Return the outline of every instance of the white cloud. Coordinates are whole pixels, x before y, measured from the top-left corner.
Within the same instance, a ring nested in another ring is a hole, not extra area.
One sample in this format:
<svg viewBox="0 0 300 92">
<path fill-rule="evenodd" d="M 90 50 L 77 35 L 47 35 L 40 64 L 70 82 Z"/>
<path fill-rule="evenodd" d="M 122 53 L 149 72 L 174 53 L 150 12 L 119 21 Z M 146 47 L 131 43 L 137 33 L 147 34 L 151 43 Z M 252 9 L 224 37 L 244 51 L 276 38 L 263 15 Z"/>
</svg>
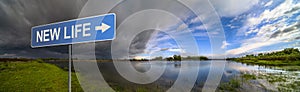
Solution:
<svg viewBox="0 0 300 92">
<path fill-rule="evenodd" d="M 225 41 L 223 41 L 222 44 L 221 48 L 224 49 L 229 45 L 231 45 Z"/>
<path fill-rule="evenodd" d="M 138 60 L 145 59 L 150 59 L 150 57 L 148 56 L 133 56 L 133 58 Z"/>
<path fill-rule="evenodd" d="M 177 30 L 184 30 L 188 28 L 188 26 L 187 25 L 183 23 L 184 24 L 179 25 L 177 28 Z"/>
<path fill-rule="evenodd" d="M 195 27 L 194 30 L 206 30 L 206 29 L 205 25 L 202 25 Z"/>
<path fill-rule="evenodd" d="M 297 34 L 299 37 L 299 30 L 293 30 L 293 31 L 285 33 L 281 33 L 281 36 L 279 37 L 274 38 L 270 38 L 267 36 L 256 36 L 250 39 L 245 40 L 241 46 L 241 47 L 235 49 L 229 50 L 225 53 L 233 55 L 240 54 L 251 51 L 252 50 L 258 49 L 258 48 L 271 45 L 283 42 L 287 42 L 291 39 L 293 39 L 297 37 Z M 286 29 L 287 28 L 282 28 L 282 30 Z"/>
<path fill-rule="evenodd" d="M 252 50 L 256 49 L 260 47 L 271 45 L 277 43 L 279 43 L 279 41 L 262 41 L 258 42 L 255 38 L 255 41 L 251 42 L 250 41 L 245 43 L 240 47 L 235 49 L 233 49 L 226 51 L 226 54 L 229 55 L 236 55 L 251 51 Z"/>
<path fill-rule="evenodd" d="M 269 6 L 274 2 L 272 0 L 270 1 L 269 2 L 265 4 L 265 7 Z"/>
<path fill-rule="evenodd" d="M 265 32 L 273 31 L 271 30 L 266 30 L 258 29 L 262 31 L 257 31 L 259 30 L 255 27 L 263 22 L 268 22 L 276 20 L 280 17 L 282 17 L 282 19 L 276 24 L 271 26 L 278 28 L 284 27 L 285 25 L 284 21 L 288 20 L 287 19 L 293 15 L 293 13 L 286 13 L 291 10 L 293 10 L 292 9 L 300 6 L 300 4 L 293 4 L 293 1 L 291 0 L 287 0 L 272 10 L 268 9 L 263 12 L 260 16 L 256 17 L 252 17 L 255 15 L 249 13 L 248 18 L 244 24 L 244 26 L 239 29 L 237 35 L 238 36 L 247 36 L 248 34 L 260 32 L 258 33 L 261 34 L 261 35 L 267 33 Z M 273 3 L 273 1 L 271 1 L 266 4 L 270 3 Z M 247 31 L 250 30 L 252 31 Z M 298 9 L 297 11 L 299 11 Z"/>
<path fill-rule="evenodd" d="M 253 6 L 257 4 L 259 0 L 211 0 L 211 2 L 215 8 L 218 13 L 222 16 L 236 16 L 241 14 L 247 11 L 253 7 Z"/>
<path fill-rule="evenodd" d="M 291 16 L 295 13 L 287 13 L 287 11 L 289 11 L 296 7 L 299 7 L 300 4 L 293 4 L 292 0 L 287 0 L 272 10 L 265 10 L 260 16 L 256 17 L 249 16 L 249 17 L 243 27 L 241 28 L 240 29 L 238 33 L 244 33 L 246 36 L 250 34 L 256 33 L 257 34 L 253 37 L 249 39 L 244 40 L 239 48 L 232 49 L 227 51 L 226 54 L 231 55 L 236 55 L 252 51 L 260 48 L 266 46 L 268 46 L 283 42 L 287 42 L 292 41 L 300 37 L 300 30 L 296 28 L 300 26 L 300 24 L 296 22 L 297 23 L 291 23 L 291 25 L 289 25 L 286 21 L 291 20 Z M 262 25 L 262 27 L 258 28 L 257 25 Z M 271 22 L 269 21 L 279 20 L 276 22 Z M 262 24 L 266 22 L 270 24 Z M 242 35 L 236 34 L 240 37 Z M 295 20 L 299 21 L 299 18 Z"/>
<path fill-rule="evenodd" d="M 278 19 L 280 17 L 284 17 L 284 16 L 286 17 L 279 21 L 285 21 L 286 19 L 287 18 L 291 16 L 293 14 L 286 14 L 286 12 L 294 8 L 294 7 L 298 7 L 300 5 L 298 4 L 293 4 L 292 0 L 287 0 L 281 4 L 275 8 L 276 9 L 270 10 L 268 9 L 263 12 L 259 17 L 255 17 L 249 16 L 248 20 L 247 21 L 244 25 L 245 26 L 250 28 L 251 29 L 256 29 L 255 27 L 259 24 L 263 22 L 265 20 L 267 22 L 268 22 Z M 277 27 L 282 27 L 280 26 L 285 24 L 283 22 L 280 23 L 282 23 L 284 24 L 279 24 L 275 26 Z"/>
<path fill-rule="evenodd" d="M 232 29 L 237 28 L 239 26 L 234 26 L 231 24 L 227 24 L 229 25 L 225 25 L 231 28 Z"/>
<path fill-rule="evenodd" d="M 192 23 L 197 23 L 201 22 L 200 18 L 196 17 L 194 18 L 189 22 Z"/>
<path fill-rule="evenodd" d="M 265 30 L 269 30 L 274 28 L 273 27 L 269 27 L 270 25 L 263 26 L 266 27 L 259 30 L 259 32 L 265 33 L 263 34 L 259 34 L 254 37 L 250 39 L 245 39 L 247 40 L 242 41 L 241 47 L 234 49 L 228 50 L 226 53 L 226 54 L 231 55 L 236 55 L 240 54 L 254 50 L 258 49 L 265 46 L 268 46 L 279 43 L 292 41 L 296 39 L 296 38 L 300 36 L 300 30 L 298 29 L 291 29 L 289 28 L 294 28 L 294 26 L 298 26 L 300 24 L 296 23 L 293 25 L 284 27 L 278 30 L 276 34 L 280 34 L 274 37 L 271 36 L 275 34 L 271 32 L 265 32 Z M 285 30 L 291 30 L 288 32 L 282 32 Z"/>
<path fill-rule="evenodd" d="M 185 50 L 183 49 L 179 49 L 175 48 L 177 49 L 170 48 L 172 49 L 168 49 L 168 51 L 175 52 L 185 53 Z"/>
</svg>

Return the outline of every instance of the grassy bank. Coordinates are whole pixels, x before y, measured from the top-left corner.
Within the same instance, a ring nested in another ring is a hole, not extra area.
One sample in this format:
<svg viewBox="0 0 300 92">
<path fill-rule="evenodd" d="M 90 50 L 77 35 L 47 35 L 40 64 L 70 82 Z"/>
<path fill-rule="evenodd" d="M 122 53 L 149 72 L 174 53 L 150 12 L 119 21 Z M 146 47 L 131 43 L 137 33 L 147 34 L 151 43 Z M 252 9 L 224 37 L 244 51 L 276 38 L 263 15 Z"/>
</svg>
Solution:
<svg viewBox="0 0 300 92">
<path fill-rule="evenodd" d="M 250 60 L 244 59 L 234 59 L 234 61 L 245 63 L 250 64 L 262 65 L 277 66 L 300 66 L 300 61 L 292 61 L 278 60 L 259 60 L 255 59 L 257 60 L 251 59 Z"/>
<path fill-rule="evenodd" d="M 268 53 L 261 53 L 254 55 L 256 54 L 247 55 L 243 57 L 237 58 L 230 58 L 228 59 L 233 60 L 239 62 L 250 64 L 264 65 L 279 66 L 300 66 L 300 51 L 297 49 L 291 48 L 287 48 L 281 51 L 279 51 Z"/>
<path fill-rule="evenodd" d="M 46 63 L 44 63 L 41 61 L 30 61 L 28 62 L 0 62 L 0 92 L 21 92 L 19 91 L 26 92 L 45 92 L 43 91 L 52 92 L 67 92 L 68 90 L 68 71 L 65 71 L 54 65 Z M 77 92 L 81 92 L 82 90 L 76 78 L 76 77 L 75 73 L 72 73 L 72 91 Z"/>
</svg>

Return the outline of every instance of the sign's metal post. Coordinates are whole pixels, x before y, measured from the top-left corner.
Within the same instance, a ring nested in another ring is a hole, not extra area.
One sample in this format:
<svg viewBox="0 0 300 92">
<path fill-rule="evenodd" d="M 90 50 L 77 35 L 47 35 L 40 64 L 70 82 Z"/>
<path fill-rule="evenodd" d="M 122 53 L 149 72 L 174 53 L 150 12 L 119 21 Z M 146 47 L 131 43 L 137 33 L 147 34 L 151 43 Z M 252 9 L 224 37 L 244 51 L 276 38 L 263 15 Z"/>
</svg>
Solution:
<svg viewBox="0 0 300 92">
<path fill-rule="evenodd" d="M 72 79 L 71 81 L 72 78 L 72 74 L 71 76 L 72 72 L 71 70 L 72 66 L 72 45 L 69 45 L 69 68 L 68 81 L 68 88 L 69 92 L 71 92 L 71 83 Z"/>
</svg>

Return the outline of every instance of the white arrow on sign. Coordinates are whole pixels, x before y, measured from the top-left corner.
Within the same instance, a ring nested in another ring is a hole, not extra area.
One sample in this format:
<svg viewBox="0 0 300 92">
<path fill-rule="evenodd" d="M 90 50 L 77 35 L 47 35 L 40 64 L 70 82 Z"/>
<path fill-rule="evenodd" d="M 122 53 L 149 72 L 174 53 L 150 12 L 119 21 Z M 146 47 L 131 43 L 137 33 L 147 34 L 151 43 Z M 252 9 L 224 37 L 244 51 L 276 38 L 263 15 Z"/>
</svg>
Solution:
<svg viewBox="0 0 300 92">
<path fill-rule="evenodd" d="M 102 32 L 102 33 L 109 29 L 111 26 L 108 25 L 104 23 L 102 23 L 101 26 L 95 26 L 95 30 L 97 31 L 101 30 Z"/>
</svg>

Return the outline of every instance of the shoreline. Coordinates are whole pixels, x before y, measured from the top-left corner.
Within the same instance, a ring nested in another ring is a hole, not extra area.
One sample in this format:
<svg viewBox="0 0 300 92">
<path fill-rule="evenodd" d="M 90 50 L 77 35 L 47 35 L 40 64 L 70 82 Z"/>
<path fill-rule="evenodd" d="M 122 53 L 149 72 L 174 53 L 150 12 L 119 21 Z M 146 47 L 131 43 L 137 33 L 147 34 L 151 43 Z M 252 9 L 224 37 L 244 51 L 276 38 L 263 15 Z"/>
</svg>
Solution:
<svg viewBox="0 0 300 92">
<path fill-rule="evenodd" d="M 300 66 L 300 60 L 298 61 L 292 61 L 278 60 L 258 60 L 244 59 L 233 59 L 232 61 L 244 63 L 249 64 L 259 65 L 272 66 Z"/>
</svg>

